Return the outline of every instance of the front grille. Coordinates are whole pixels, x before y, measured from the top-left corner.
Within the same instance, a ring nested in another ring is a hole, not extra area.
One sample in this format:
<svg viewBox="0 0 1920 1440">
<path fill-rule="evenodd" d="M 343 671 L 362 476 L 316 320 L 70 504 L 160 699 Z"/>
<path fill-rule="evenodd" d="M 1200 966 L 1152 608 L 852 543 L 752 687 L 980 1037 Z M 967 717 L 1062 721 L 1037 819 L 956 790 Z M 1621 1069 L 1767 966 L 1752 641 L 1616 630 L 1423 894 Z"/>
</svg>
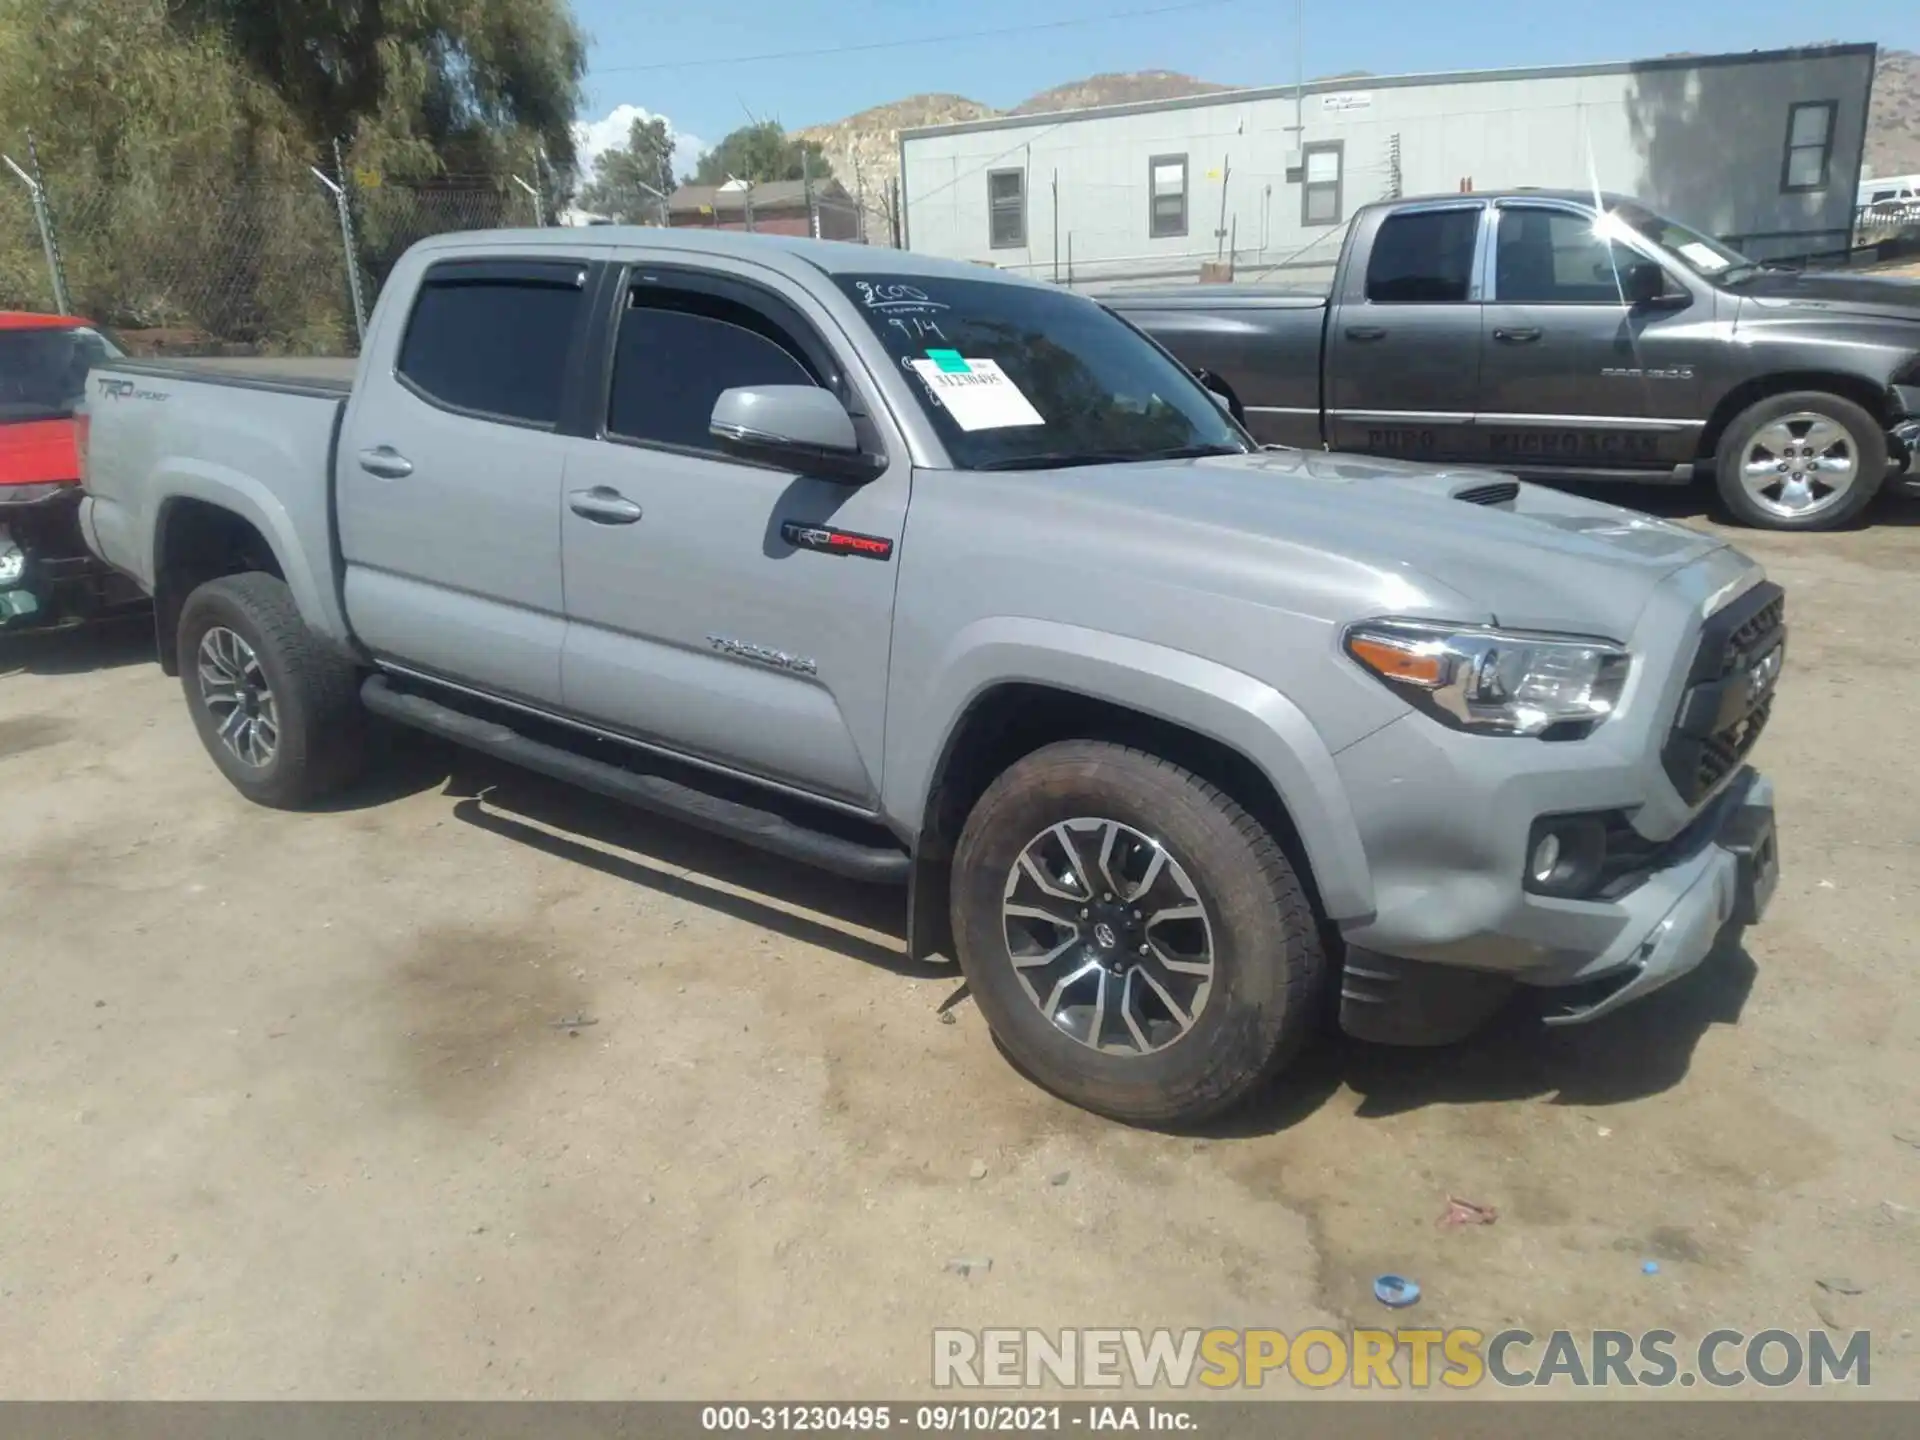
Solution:
<svg viewBox="0 0 1920 1440">
<path fill-rule="evenodd" d="M 1680 795 L 1688 804 L 1697 804 L 1737 770 L 1760 738 L 1770 717 L 1777 671 L 1770 660 L 1785 644 L 1784 592 L 1776 585 L 1765 581 L 1706 622 L 1688 677 L 1688 685 L 1662 755 L 1663 767 Z"/>
<path fill-rule="evenodd" d="M 1455 493 L 1453 498 L 1469 503 L 1487 506 L 1509 504 L 1519 496 L 1519 485 L 1515 482 L 1504 481 L 1483 484 L 1466 488 Z"/>
</svg>

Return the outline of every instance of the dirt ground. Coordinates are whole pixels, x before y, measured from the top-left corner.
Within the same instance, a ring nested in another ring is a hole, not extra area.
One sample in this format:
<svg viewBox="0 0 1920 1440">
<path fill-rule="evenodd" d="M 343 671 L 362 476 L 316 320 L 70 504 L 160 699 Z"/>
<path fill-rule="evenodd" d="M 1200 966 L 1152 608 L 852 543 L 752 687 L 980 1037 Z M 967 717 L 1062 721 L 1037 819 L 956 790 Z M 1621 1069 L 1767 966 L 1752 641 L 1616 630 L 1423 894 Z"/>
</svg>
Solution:
<svg viewBox="0 0 1920 1440">
<path fill-rule="evenodd" d="M 966 1002 L 941 1020 L 956 974 L 903 961 L 899 897 L 849 887 L 417 740 L 398 741 L 375 780 L 331 813 L 293 817 L 248 807 L 210 766 L 139 625 L 10 647 L 0 698 L 0 1397 L 907 1397 L 928 1390 L 933 1326 L 1376 1324 L 1370 1277 L 1390 1269 L 1422 1282 L 1421 1324 L 1644 1329 L 1871 1328 L 1875 1393 L 1920 1396 L 1920 1011 L 1914 969 L 1920 770 L 1908 745 L 1920 700 L 1920 502 L 1882 504 L 1872 528 L 1830 536 L 1740 538 L 1789 588 L 1794 640 L 1776 719 L 1757 756 L 1779 783 L 1785 874 L 1768 921 L 1684 982 L 1596 1027 L 1547 1033 L 1517 1014 L 1465 1048 L 1410 1054 L 1327 1040 L 1260 1105 L 1200 1139 L 1133 1131 L 1066 1108 L 1013 1073 Z M 1498 1208 L 1492 1228 L 1438 1229 L 1449 1194 Z M 991 1259 L 985 1273 L 953 1274 L 956 1258 Z"/>
</svg>

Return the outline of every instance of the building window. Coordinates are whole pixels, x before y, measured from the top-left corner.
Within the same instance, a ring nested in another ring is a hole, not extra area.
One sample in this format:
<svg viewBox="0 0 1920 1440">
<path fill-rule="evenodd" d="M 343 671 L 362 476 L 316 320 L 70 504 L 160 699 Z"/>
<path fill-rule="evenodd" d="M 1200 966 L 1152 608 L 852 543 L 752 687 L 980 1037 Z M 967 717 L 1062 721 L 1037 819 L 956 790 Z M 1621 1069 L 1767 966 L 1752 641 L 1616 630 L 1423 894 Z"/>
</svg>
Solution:
<svg viewBox="0 0 1920 1440">
<path fill-rule="evenodd" d="M 1828 186 L 1837 101 L 1798 102 L 1790 107 L 1781 188 L 1784 193 L 1802 193 L 1823 190 Z"/>
<path fill-rule="evenodd" d="M 1186 155 L 1152 157 L 1149 162 L 1150 211 L 1149 230 L 1150 238 L 1182 237 L 1188 235 L 1188 159 Z"/>
<path fill-rule="evenodd" d="M 1026 241 L 1025 172 L 1019 169 L 988 172 L 990 246 L 995 249 L 1024 247 Z"/>
<path fill-rule="evenodd" d="M 1302 148 L 1302 225 L 1309 227 L 1334 225 L 1341 221 L 1343 210 L 1343 141 L 1312 143 Z"/>
</svg>

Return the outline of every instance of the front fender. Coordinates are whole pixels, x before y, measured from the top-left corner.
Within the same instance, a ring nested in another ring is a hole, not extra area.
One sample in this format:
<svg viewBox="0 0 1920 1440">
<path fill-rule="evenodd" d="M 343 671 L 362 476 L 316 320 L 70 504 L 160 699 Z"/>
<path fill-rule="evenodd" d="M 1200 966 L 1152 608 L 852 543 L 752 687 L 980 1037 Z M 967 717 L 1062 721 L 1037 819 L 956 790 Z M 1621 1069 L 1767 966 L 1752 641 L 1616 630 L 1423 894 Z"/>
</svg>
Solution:
<svg viewBox="0 0 1920 1440">
<path fill-rule="evenodd" d="M 926 693 L 896 698 L 890 710 L 903 723 L 890 725 L 882 802 L 887 818 L 904 834 L 918 834 L 938 765 L 955 730 L 978 698 L 1000 684 L 1025 683 L 1079 693 L 1197 733 L 1238 752 L 1262 771 L 1277 792 L 1297 829 L 1327 914 L 1336 921 L 1362 918 L 1374 913 L 1373 887 L 1361 838 L 1329 748 L 1301 710 L 1282 693 L 1250 675 L 1146 641 L 1038 619 L 994 616 L 961 629 L 931 670 L 935 682 Z"/>
</svg>

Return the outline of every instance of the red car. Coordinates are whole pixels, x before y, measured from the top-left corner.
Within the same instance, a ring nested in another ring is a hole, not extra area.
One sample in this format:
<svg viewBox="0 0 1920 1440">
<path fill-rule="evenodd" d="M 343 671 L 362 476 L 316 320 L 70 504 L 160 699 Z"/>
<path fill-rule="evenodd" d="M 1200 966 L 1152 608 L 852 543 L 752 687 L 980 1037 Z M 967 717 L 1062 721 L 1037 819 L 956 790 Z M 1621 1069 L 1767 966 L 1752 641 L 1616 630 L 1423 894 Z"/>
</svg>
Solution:
<svg viewBox="0 0 1920 1440">
<path fill-rule="evenodd" d="M 142 599 L 133 583 L 107 569 L 88 552 L 79 529 L 81 419 L 77 418 L 91 365 L 124 353 L 99 327 L 75 317 L 0 311 L 0 630 L 70 622 Z"/>
</svg>

